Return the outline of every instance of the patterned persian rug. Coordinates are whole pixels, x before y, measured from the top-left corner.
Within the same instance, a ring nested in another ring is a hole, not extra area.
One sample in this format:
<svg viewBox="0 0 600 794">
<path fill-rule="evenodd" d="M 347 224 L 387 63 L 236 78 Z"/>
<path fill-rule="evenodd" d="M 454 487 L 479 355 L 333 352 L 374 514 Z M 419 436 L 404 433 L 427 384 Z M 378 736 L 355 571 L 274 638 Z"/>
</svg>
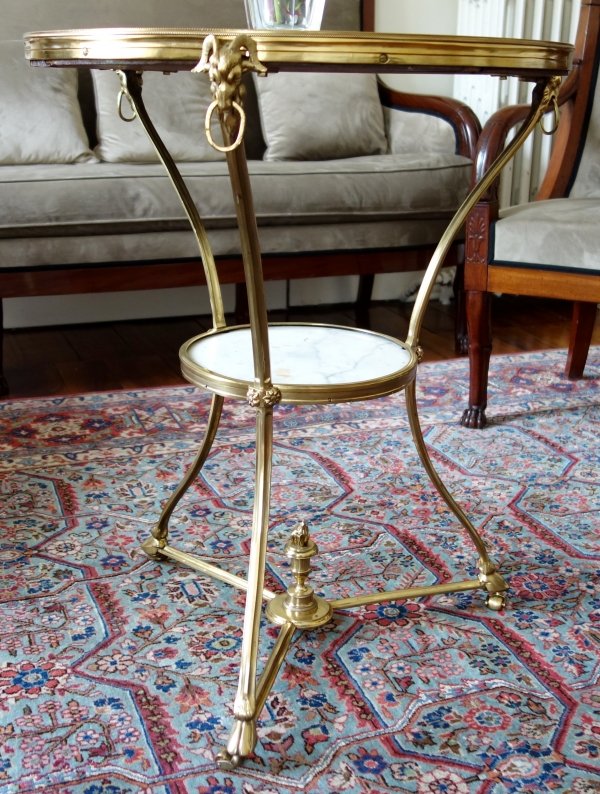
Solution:
<svg viewBox="0 0 600 794">
<path fill-rule="evenodd" d="M 228 735 L 241 638 L 244 595 L 176 564 L 151 562 L 138 551 L 164 501 L 176 486 L 202 435 L 209 399 L 187 387 L 6 402 L 1 406 L 0 665 L 0 794 L 292 794 L 302 792 L 449 794 L 509 794 L 513 792 L 600 793 L 600 484 L 600 350 L 592 350 L 586 380 L 572 383 L 563 378 L 564 352 L 498 357 L 492 363 L 491 426 L 483 431 L 462 430 L 457 421 L 466 402 L 467 362 L 422 365 L 419 398 L 429 448 L 448 485 L 479 527 L 513 588 L 509 608 L 497 614 L 486 609 L 482 593 L 443 596 L 337 614 L 330 627 L 295 638 L 286 663 L 262 714 L 256 755 L 235 773 L 217 772 L 212 759 Z M 323 595 L 339 597 L 374 589 L 392 589 L 476 576 L 476 554 L 423 473 L 410 440 L 402 395 L 366 404 L 279 408 L 275 418 L 274 497 L 268 579 L 270 588 L 289 584 L 281 549 L 294 522 L 306 517 L 321 550 L 312 582 Z M 246 406 L 229 402 L 212 457 L 173 520 L 172 544 L 198 552 L 237 573 L 245 571 L 252 502 L 253 414 Z M 275 631 L 265 624 L 261 660 L 273 644 Z"/>
</svg>

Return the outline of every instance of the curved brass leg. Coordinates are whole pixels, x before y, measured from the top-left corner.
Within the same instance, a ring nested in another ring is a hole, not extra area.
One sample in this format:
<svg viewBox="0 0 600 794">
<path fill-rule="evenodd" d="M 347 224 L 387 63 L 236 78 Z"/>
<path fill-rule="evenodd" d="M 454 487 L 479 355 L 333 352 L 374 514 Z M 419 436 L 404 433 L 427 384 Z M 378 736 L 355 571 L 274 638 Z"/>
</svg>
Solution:
<svg viewBox="0 0 600 794">
<path fill-rule="evenodd" d="M 446 487 L 435 469 L 431 460 L 423 437 L 417 410 L 416 393 L 416 379 L 409 384 L 406 390 L 407 411 L 414 442 L 421 461 L 430 478 L 440 495 L 468 533 L 479 554 L 479 565 L 481 572 L 480 580 L 482 585 L 491 596 L 499 597 L 508 589 L 508 585 L 502 576 L 496 571 L 496 567 L 489 557 L 484 542 L 471 522 L 462 509 L 456 502 Z M 500 609 L 503 604 L 497 606 L 497 600 L 490 600 L 487 605 L 494 609 Z"/>
<path fill-rule="evenodd" d="M 224 398 L 218 395 L 213 395 L 205 436 L 199 451 L 176 489 L 164 506 L 159 519 L 149 538 L 142 545 L 142 549 L 146 555 L 153 559 L 161 556 L 159 551 L 167 545 L 168 535 L 168 523 L 175 508 L 201 470 L 209 454 L 216 436 L 224 402 Z"/>
<path fill-rule="evenodd" d="M 256 690 L 256 720 L 259 717 L 278 674 L 296 630 L 296 626 L 292 623 L 287 623 L 282 626 L 277 639 L 258 682 Z M 221 770 L 231 770 L 237 767 L 244 759 L 238 755 L 231 755 L 226 747 L 217 754 L 217 764 Z"/>
<path fill-rule="evenodd" d="M 272 459 L 273 409 L 262 400 L 257 410 L 256 441 L 256 473 L 252 533 L 248 575 L 248 586 L 245 610 L 238 691 L 234 704 L 235 719 L 227 747 L 227 752 L 232 758 L 249 756 L 256 744 L 256 723 L 259 713 L 256 691 L 256 670 L 261 619 L 269 517 Z"/>
</svg>

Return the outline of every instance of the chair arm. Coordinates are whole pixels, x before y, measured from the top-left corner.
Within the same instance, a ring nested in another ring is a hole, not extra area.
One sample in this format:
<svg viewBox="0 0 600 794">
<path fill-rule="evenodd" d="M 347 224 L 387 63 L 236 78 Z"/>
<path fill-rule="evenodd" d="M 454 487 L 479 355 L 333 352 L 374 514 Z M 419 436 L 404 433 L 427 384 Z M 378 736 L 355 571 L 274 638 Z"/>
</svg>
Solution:
<svg viewBox="0 0 600 794">
<path fill-rule="evenodd" d="M 486 123 L 479 137 L 477 144 L 471 183 L 473 187 L 482 177 L 505 147 L 508 134 L 517 124 L 525 119 L 529 112 L 531 105 L 525 104 L 504 107 L 495 112 Z M 576 65 L 563 84 L 559 93 L 558 102 L 561 106 L 571 99 L 577 90 L 579 74 L 579 65 Z M 496 200 L 499 181 L 498 179 L 482 200 L 487 201 Z"/>
<path fill-rule="evenodd" d="M 379 93 L 382 104 L 387 107 L 423 112 L 442 117 L 454 128 L 457 138 L 457 153 L 473 160 L 475 156 L 476 146 L 481 130 L 481 126 L 477 117 L 470 107 L 457 100 L 447 97 L 411 94 L 397 91 L 379 82 Z"/>
</svg>

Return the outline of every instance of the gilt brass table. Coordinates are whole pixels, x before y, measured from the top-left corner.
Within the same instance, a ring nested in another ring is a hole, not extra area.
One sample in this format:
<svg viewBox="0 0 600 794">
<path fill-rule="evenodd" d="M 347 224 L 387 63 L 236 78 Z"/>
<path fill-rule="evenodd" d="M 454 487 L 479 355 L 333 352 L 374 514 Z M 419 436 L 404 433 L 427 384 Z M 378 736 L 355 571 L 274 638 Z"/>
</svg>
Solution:
<svg viewBox="0 0 600 794">
<path fill-rule="evenodd" d="M 548 110 L 557 112 L 557 90 L 570 65 L 572 47 L 556 43 L 456 37 L 330 33 L 295 33 L 188 29 L 134 29 L 79 30 L 32 33 L 25 35 L 26 56 L 34 66 L 108 68 L 117 70 L 121 81 L 118 108 L 125 99 L 146 130 L 185 209 L 199 245 L 213 312 L 213 330 L 184 343 L 179 353 L 184 377 L 213 394 L 205 439 L 186 475 L 167 503 L 143 549 L 150 558 L 171 558 L 247 592 L 238 690 L 234 705 L 234 723 L 228 743 L 216 759 L 222 769 L 234 768 L 256 748 L 258 719 L 296 630 L 321 627 L 331 619 L 333 610 L 452 592 L 484 589 L 490 609 L 502 609 L 508 585 L 489 557 L 479 533 L 446 488 L 432 465 L 420 428 L 416 400 L 416 374 L 422 354 L 418 341 L 425 308 L 447 251 L 470 211 Z M 328 71 L 474 73 L 518 77 L 535 83 L 530 112 L 516 137 L 462 204 L 445 232 L 429 264 L 415 304 L 406 341 L 356 329 L 295 323 L 268 325 L 258 235 L 243 140 L 245 126 L 243 73 L 251 70 L 262 76 L 279 71 Z M 330 403 L 371 399 L 405 390 L 409 422 L 420 460 L 438 492 L 466 531 L 479 556 L 479 578 L 405 590 L 372 593 L 331 601 L 318 597 L 306 583 L 317 548 L 303 520 L 294 528 L 284 550 L 296 583 L 279 595 L 264 588 L 271 482 L 273 407 L 279 403 Z M 206 130 L 210 143 L 226 154 L 240 233 L 250 313 L 250 326 L 226 327 L 222 299 L 215 264 L 202 221 L 176 166 L 150 120 L 142 99 L 142 74 L 144 70 L 209 72 L 214 100 L 207 110 Z M 256 409 L 256 467 L 253 518 L 247 580 L 168 545 L 168 523 L 174 509 L 204 465 L 215 438 L 225 397 L 245 400 Z M 263 600 L 267 618 L 282 628 L 259 680 L 256 673 Z M 210 120 L 217 112 L 224 142 L 212 141 Z"/>
</svg>

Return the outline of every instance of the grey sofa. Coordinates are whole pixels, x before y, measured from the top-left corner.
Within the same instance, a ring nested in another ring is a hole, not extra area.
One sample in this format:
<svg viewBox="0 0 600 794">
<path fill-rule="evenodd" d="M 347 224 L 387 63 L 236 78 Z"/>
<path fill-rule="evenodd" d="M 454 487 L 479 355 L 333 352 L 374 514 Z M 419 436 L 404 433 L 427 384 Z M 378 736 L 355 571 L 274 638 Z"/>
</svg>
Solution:
<svg viewBox="0 0 600 794">
<path fill-rule="evenodd" d="M 473 148 L 479 131 L 475 116 L 463 105 L 448 99 L 400 94 L 380 86 L 390 153 L 349 159 L 308 162 L 263 161 L 264 144 L 253 83 L 249 80 L 247 103 L 249 122 L 246 143 L 267 279 L 360 274 L 362 303 L 369 299 L 373 274 L 423 268 L 449 217 L 468 191 Z M 204 283 L 194 239 L 179 203 L 160 164 L 95 162 L 78 164 L 0 165 L 0 298 L 194 285 Z M 243 0 L 171 0 L 168 6 L 157 0 L 136 4 L 109 0 L 91 5 L 72 0 L 5 0 L 5 35 L 16 40 L 27 30 L 74 27 L 131 26 L 245 27 Z M 223 282 L 241 284 L 243 277 L 233 203 L 224 162 L 181 163 L 180 168 L 206 224 Z M 329 0 L 324 26 L 333 29 L 357 29 L 372 16 L 373 3 L 354 0 Z M 89 72 L 80 70 L 78 94 L 91 147 L 95 142 L 95 108 L 93 87 Z"/>
</svg>

